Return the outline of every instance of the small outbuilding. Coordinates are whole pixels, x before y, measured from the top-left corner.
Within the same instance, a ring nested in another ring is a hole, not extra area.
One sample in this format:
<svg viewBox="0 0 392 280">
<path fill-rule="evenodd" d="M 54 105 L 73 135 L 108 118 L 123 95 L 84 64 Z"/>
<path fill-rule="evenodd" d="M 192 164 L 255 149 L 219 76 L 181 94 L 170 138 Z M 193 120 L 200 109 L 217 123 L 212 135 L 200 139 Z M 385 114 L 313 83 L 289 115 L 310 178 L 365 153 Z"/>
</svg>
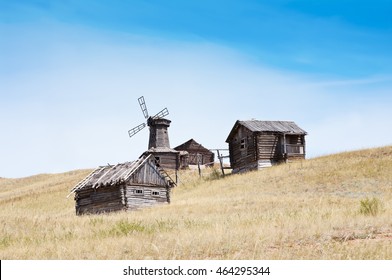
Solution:
<svg viewBox="0 0 392 280">
<path fill-rule="evenodd" d="M 157 166 L 167 170 L 179 170 L 180 168 L 180 152 L 176 150 L 172 149 L 168 147 L 153 147 L 142 154 L 146 156 L 151 155 L 155 158 Z"/>
<path fill-rule="evenodd" d="M 142 155 L 138 160 L 131 162 L 127 162 L 115 165 L 109 165 L 100 167 L 95 170 L 73 188 L 70 194 L 75 193 L 75 206 L 77 215 L 88 214 L 94 214 L 124 210 L 134 210 L 159 204 L 166 204 L 170 203 L 170 191 L 175 185 L 174 181 L 170 178 L 164 170 L 157 166 L 155 156 L 151 155 Z"/>
<path fill-rule="evenodd" d="M 306 131 L 302 129 L 295 123 L 291 121 L 264 121 L 256 120 L 242 121 L 238 120 L 233 127 L 226 141 L 229 145 L 230 163 L 234 173 L 242 172 L 252 170 L 256 170 L 276 164 L 305 158 L 306 151 L 305 140 Z"/>
<path fill-rule="evenodd" d="M 208 149 L 204 147 L 193 139 L 191 139 L 186 142 L 174 148 L 175 150 L 183 152 L 187 152 L 187 161 L 188 165 L 199 165 L 197 164 L 206 165 L 213 165 L 215 156 L 213 152 Z"/>
</svg>

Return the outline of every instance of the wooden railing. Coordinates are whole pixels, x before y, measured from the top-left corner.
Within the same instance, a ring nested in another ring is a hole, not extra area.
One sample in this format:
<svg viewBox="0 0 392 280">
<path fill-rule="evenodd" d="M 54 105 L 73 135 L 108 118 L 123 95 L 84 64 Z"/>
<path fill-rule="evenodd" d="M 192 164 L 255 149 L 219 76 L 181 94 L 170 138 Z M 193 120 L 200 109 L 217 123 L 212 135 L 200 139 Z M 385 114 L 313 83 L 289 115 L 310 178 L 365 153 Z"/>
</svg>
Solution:
<svg viewBox="0 0 392 280">
<path fill-rule="evenodd" d="M 286 153 L 289 154 L 304 154 L 304 145 L 292 144 L 286 144 Z"/>
</svg>

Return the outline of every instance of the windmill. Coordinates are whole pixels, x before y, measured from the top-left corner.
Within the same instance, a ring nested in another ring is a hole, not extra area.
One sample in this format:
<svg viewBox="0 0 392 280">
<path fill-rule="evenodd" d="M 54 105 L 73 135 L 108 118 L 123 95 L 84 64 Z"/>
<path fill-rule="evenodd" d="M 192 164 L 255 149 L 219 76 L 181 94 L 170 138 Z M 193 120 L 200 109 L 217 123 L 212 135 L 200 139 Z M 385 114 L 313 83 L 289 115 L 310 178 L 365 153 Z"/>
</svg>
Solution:
<svg viewBox="0 0 392 280">
<path fill-rule="evenodd" d="M 130 137 L 132 137 L 147 126 L 149 126 L 150 130 L 149 142 L 148 149 L 157 148 L 170 148 L 168 133 L 168 128 L 170 125 L 171 121 L 163 117 L 168 116 L 169 112 L 167 108 L 165 108 L 153 116 L 149 116 L 146 104 L 143 95 L 138 100 L 140 106 L 145 119 L 146 119 L 146 123 L 143 123 L 133 128 L 128 131 Z"/>
</svg>

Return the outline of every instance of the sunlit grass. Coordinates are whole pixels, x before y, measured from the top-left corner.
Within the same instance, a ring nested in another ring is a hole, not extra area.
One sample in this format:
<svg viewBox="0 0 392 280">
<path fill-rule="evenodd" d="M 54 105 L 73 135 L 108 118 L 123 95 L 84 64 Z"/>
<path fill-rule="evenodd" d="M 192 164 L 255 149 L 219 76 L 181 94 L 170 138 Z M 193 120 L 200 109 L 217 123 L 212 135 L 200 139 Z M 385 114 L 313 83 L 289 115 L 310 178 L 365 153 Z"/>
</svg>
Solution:
<svg viewBox="0 0 392 280">
<path fill-rule="evenodd" d="M 42 175 L 19 179 L 0 179 L 0 259 L 7 259 L 392 259 L 392 147 L 381 148 L 328 156 L 270 168 L 262 171 L 219 177 L 214 169 L 203 170 L 200 178 L 197 170 L 182 171 L 179 176 L 181 184 L 173 190 L 171 204 L 133 212 L 123 212 L 100 215 L 76 216 L 73 198 L 65 199 L 71 188 L 88 174 L 90 170 L 75 171 L 62 174 Z M 374 215 L 361 213 L 361 202 L 370 207 L 373 198 L 382 206 Z"/>
</svg>

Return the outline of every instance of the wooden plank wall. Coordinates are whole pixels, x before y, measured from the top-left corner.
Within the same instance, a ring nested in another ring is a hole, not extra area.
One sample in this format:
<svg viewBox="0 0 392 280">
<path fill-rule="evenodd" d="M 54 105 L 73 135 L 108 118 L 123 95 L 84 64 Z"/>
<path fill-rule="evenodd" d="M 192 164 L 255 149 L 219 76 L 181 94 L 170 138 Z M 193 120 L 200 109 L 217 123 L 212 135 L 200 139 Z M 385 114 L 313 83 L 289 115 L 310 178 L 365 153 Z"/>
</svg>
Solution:
<svg viewBox="0 0 392 280">
<path fill-rule="evenodd" d="M 150 207 L 157 204 L 165 204 L 170 203 L 170 189 L 163 187 L 144 186 L 136 185 L 123 185 L 117 186 L 99 188 L 95 191 L 91 188 L 79 192 L 75 195 L 76 205 L 76 211 L 77 215 L 90 214 L 96 214 L 124 210 L 133 210 L 140 209 L 144 207 Z M 136 192 L 137 189 L 143 192 L 141 194 Z"/>
<path fill-rule="evenodd" d="M 167 169 L 178 170 L 179 168 L 179 154 L 177 153 L 164 153 L 158 152 L 160 153 L 153 153 L 155 157 L 159 157 L 159 164 L 161 168 Z"/>
<path fill-rule="evenodd" d="M 150 127 L 151 131 L 150 133 L 149 148 L 156 147 L 170 147 L 170 143 L 167 128 L 167 126 L 157 125 L 153 127 Z"/>
<path fill-rule="evenodd" d="M 250 163 L 244 164 L 240 166 L 238 166 L 232 170 L 232 172 L 233 174 L 238 173 L 249 172 L 247 171 L 257 170 L 258 168 L 258 164 L 257 162 L 254 162 Z"/>
<path fill-rule="evenodd" d="M 188 142 L 187 145 L 182 145 L 176 148 L 178 150 L 183 150 L 188 152 L 189 154 L 188 163 L 192 165 L 197 165 L 198 163 L 198 155 L 201 155 L 201 164 L 206 164 L 214 162 L 214 157 L 215 157 L 214 153 L 200 145 L 200 144 L 194 141 Z"/>
<path fill-rule="evenodd" d="M 258 160 L 257 169 L 261 169 L 265 168 L 270 167 L 278 162 L 270 160 Z"/>
<path fill-rule="evenodd" d="M 91 214 L 107 212 L 118 211 L 124 209 L 121 190 L 118 186 L 112 186 L 110 187 L 104 187 L 96 189 L 89 188 L 79 191 L 75 194 L 75 199 L 76 215 L 88 214 L 87 213 Z"/>
<path fill-rule="evenodd" d="M 152 163 L 148 162 L 146 162 L 138 171 L 133 174 L 129 181 L 135 184 L 145 184 L 150 185 L 165 186 L 166 182 L 157 169 Z"/>
<path fill-rule="evenodd" d="M 230 163 L 233 169 L 233 170 L 237 170 L 257 168 L 257 158 L 256 139 L 251 131 L 244 127 L 240 127 L 237 132 L 233 139 L 229 144 L 230 159 Z"/>
<path fill-rule="evenodd" d="M 170 203 L 170 191 L 168 188 L 160 187 L 147 187 L 135 185 L 127 185 L 125 188 L 125 196 L 126 206 L 128 210 L 135 210 L 140 209 L 145 207 L 149 207 L 153 206 L 157 204 L 163 204 Z M 159 192 L 159 195 L 153 194 L 155 192 Z M 142 193 L 137 193 L 137 190 L 142 191 Z"/>
<path fill-rule="evenodd" d="M 198 163 L 199 157 L 201 157 L 201 162 L 199 163 L 203 165 L 206 164 L 213 163 L 214 161 L 214 153 L 208 152 L 207 152 L 203 150 L 197 151 L 198 150 L 190 152 L 189 151 L 189 156 L 188 163 L 191 165 L 197 165 Z"/>
<path fill-rule="evenodd" d="M 270 160 L 273 162 L 277 162 L 283 159 L 282 156 L 280 136 L 273 133 L 263 132 L 265 133 L 258 133 L 257 136 L 257 144 L 258 160 Z"/>
<path fill-rule="evenodd" d="M 180 154 L 179 159 L 179 169 L 187 169 L 189 166 L 189 155 L 188 153 L 186 154 Z"/>
</svg>

